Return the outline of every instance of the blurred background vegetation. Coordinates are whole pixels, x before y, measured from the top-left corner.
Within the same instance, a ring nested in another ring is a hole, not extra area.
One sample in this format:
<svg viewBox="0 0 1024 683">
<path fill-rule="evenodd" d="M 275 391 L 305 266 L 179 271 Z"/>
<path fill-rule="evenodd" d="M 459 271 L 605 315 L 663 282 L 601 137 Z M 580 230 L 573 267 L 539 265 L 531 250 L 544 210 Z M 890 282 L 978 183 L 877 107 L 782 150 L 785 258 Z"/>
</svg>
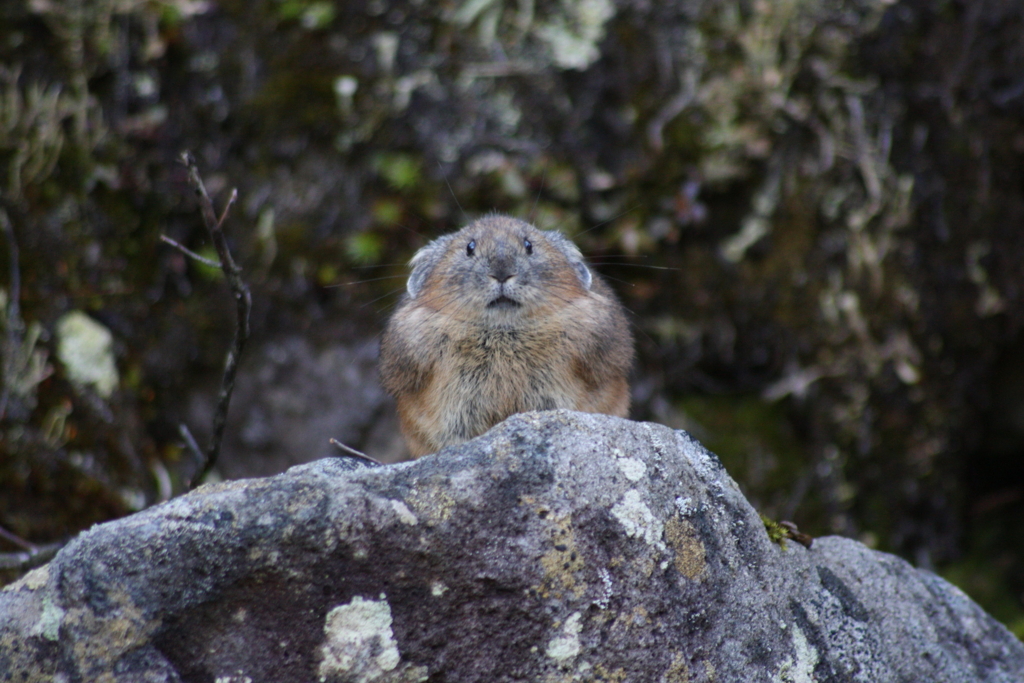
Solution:
<svg viewBox="0 0 1024 683">
<path fill-rule="evenodd" d="M 260 476 L 330 453 L 329 436 L 391 461 L 403 457 L 392 408 L 376 383 L 376 341 L 414 249 L 486 211 L 507 212 L 572 235 L 633 311 L 638 347 L 633 417 L 687 429 L 718 453 L 758 509 L 813 534 L 842 533 L 941 573 L 1024 638 L 1024 22 L 1024 0 L 218 0 L 10 0 L 0 5 L 0 370 L 0 527 L 36 545 L 60 541 L 95 523 L 131 513 L 180 491 L 191 467 L 177 431 L 182 421 L 204 440 L 234 318 L 222 277 L 159 241 L 162 233 L 207 256 L 212 254 L 178 154 L 193 150 L 218 207 L 240 190 L 225 230 L 254 294 L 253 337 L 241 370 L 219 477 Z M 0 538 L 0 554 L 21 549 Z"/>
</svg>

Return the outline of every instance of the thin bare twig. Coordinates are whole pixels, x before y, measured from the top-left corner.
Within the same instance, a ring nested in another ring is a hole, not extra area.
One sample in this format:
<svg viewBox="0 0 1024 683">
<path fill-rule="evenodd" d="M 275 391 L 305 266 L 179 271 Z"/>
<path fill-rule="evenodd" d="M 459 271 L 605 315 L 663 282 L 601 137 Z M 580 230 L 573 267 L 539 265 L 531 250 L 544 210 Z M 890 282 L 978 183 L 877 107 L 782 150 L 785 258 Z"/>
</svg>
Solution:
<svg viewBox="0 0 1024 683">
<path fill-rule="evenodd" d="M 202 256 L 190 250 L 180 243 L 165 235 L 161 234 L 160 239 L 167 244 L 179 250 L 187 256 L 212 268 L 221 268 L 221 264 L 217 262 Z"/>
<path fill-rule="evenodd" d="M 364 453 L 345 444 L 333 438 L 329 438 L 329 442 L 343 452 L 346 456 L 353 457 L 372 463 L 378 466 L 382 466 L 381 462 Z"/>
<path fill-rule="evenodd" d="M 0 537 L 15 545 L 16 545 L 26 550 L 31 551 L 37 550 L 37 546 L 23 539 L 15 534 L 0 526 Z"/>
<path fill-rule="evenodd" d="M 173 489 L 170 474 L 162 462 L 158 460 L 153 460 L 150 466 L 150 470 L 156 480 L 158 492 L 157 502 L 165 502 L 173 496 Z"/>
<path fill-rule="evenodd" d="M 809 549 L 811 548 L 814 540 L 812 536 L 806 533 L 800 532 L 796 524 L 789 521 L 780 521 L 779 526 L 785 529 L 788 538 L 797 542 Z"/>
<path fill-rule="evenodd" d="M 0 206 L 0 229 L 3 233 L 8 245 L 10 287 L 5 323 L 7 337 L 4 352 L 4 362 L 2 384 L 0 392 L 0 421 L 5 417 L 13 378 L 15 351 L 21 344 L 20 337 L 23 325 L 20 314 L 20 261 L 18 244 L 8 215 L 5 209 Z"/>
<path fill-rule="evenodd" d="M 193 482 L 201 481 L 215 464 L 218 458 L 231 396 L 234 386 L 239 361 L 250 332 L 249 317 L 251 306 L 251 294 L 247 286 L 241 279 L 240 270 L 232 258 L 222 227 L 230 208 L 238 196 L 234 189 L 220 217 L 216 216 L 213 205 L 200 175 L 195 158 L 187 151 L 180 157 L 188 170 L 189 182 L 196 194 L 204 222 L 219 257 L 220 264 L 236 302 L 236 326 L 232 345 L 227 354 L 222 382 L 213 421 L 213 428 L 210 443 L 202 460 L 202 468 L 195 477 L 188 482 L 190 489 Z M 193 438 L 188 446 L 195 451 L 199 451 Z M 189 431 L 182 425 L 183 436 Z"/>
<path fill-rule="evenodd" d="M 659 110 L 647 125 L 647 132 L 648 143 L 655 151 L 660 153 L 664 149 L 663 131 L 666 126 L 689 106 L 695 98 L 697 89 L 699 75 L 696 69 L 687 69 L 680 77 L 680 91 Z"/>
<path fill-rule="evenodd" d="M 36 545 L 25 540 L 0 526 L 0 537 L 7 541 L 24 549 L 22 551 L 7 553 L 0 553 L 0 569 L 14 569 L 22 571 L 27 571 L 48 561 L 65 545 L 67 541 L 62 541 L 41 545 Z"/>
<path fill-rule="evenodd" d="M 193 457 L 195 461 L 196 472 L 201 471 L 205 467 L 206 458 L 187 425 L 183 423 L 179 425 L 179 433 L 184 441 L 186 446 Z M 192 483 L 190 479 L 189 488 Z"/>
<path fill-rule="evenodd" d="M 12 569 L 24 572 L 39 566 L 51 560 L 66 543 L 62 541 L 40 546 L 34 546 L 33 550 L 8 553 L 0 553 L 0 569 Z"/>
</svg>

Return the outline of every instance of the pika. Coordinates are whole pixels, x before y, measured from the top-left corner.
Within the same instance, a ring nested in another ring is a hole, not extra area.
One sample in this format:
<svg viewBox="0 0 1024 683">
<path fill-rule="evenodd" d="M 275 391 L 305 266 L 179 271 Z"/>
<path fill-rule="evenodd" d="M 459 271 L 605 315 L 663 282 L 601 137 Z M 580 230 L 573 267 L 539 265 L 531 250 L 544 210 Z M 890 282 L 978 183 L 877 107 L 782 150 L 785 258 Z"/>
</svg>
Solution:
<svg viewBox="0 0 1024 683">
<path fill-rule="evenodd" d="M 502 215 L 488 215 L 453 233 L 441 236 L 419 250 L 412 258 L 407 290 L 386 327 L 381 343 L 380 370 L 383 387 L 396 399 L 402 432 L 414 458 L 474 438 L 513 414 L 529 410 L 568 409 L 626 417 L 630 402 L 628 379 L 634 356 L 633 342 L 625 312 L 608 285 L 589 269 L 574 243 L 557 231 L 543 231 L 526 222 Z"/>
</svg>

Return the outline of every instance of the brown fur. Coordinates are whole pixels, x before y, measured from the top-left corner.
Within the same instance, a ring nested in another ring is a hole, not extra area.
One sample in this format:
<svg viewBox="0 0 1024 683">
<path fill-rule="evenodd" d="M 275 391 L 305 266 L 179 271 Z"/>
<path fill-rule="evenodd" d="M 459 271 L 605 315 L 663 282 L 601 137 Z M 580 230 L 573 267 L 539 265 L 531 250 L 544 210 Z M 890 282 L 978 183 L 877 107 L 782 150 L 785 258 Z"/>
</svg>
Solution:
<svg viewBox="0 0 1024 683">
<path fill-rule="evenodd" d="M 588 270 L 575 246 L 559 233 L 541 231 L 526 222 L 495 214 L 478 220 L 458 232 L 440 237 L 415 254 L 407 292 L 390 321 L 382 339 L 380 371 L 384 387 L 396 398 L 403 434 L 414 457 L 476 437 L 511 415 L 522 411 L 561 408 L 626 416 L 629 408 L 628 374 L 633 360 L 633 344 L 624 311 L 607 285 Z"/>
</svg>

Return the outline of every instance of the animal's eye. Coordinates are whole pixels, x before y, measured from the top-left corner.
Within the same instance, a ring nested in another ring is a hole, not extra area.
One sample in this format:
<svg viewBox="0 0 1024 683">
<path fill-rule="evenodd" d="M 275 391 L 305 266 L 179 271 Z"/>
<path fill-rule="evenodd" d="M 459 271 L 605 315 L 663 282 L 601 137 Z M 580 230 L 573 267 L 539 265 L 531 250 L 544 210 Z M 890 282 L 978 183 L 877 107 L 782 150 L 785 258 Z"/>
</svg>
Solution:
<svg viewBox="0 0 1024 683">
<path fill-rule="evenodd" d="M 476 244 L 475 240 L 471 240 L 466 246 L 466 250 L 467 256 L 473 256 L 476 248 Z"/>
<path fill-rule="evenodd" d="M 533 245 L 529 239 L 524 239 L 524 245 L 527 255 L 532 255 L 533 251 Z"/>
</svg>

